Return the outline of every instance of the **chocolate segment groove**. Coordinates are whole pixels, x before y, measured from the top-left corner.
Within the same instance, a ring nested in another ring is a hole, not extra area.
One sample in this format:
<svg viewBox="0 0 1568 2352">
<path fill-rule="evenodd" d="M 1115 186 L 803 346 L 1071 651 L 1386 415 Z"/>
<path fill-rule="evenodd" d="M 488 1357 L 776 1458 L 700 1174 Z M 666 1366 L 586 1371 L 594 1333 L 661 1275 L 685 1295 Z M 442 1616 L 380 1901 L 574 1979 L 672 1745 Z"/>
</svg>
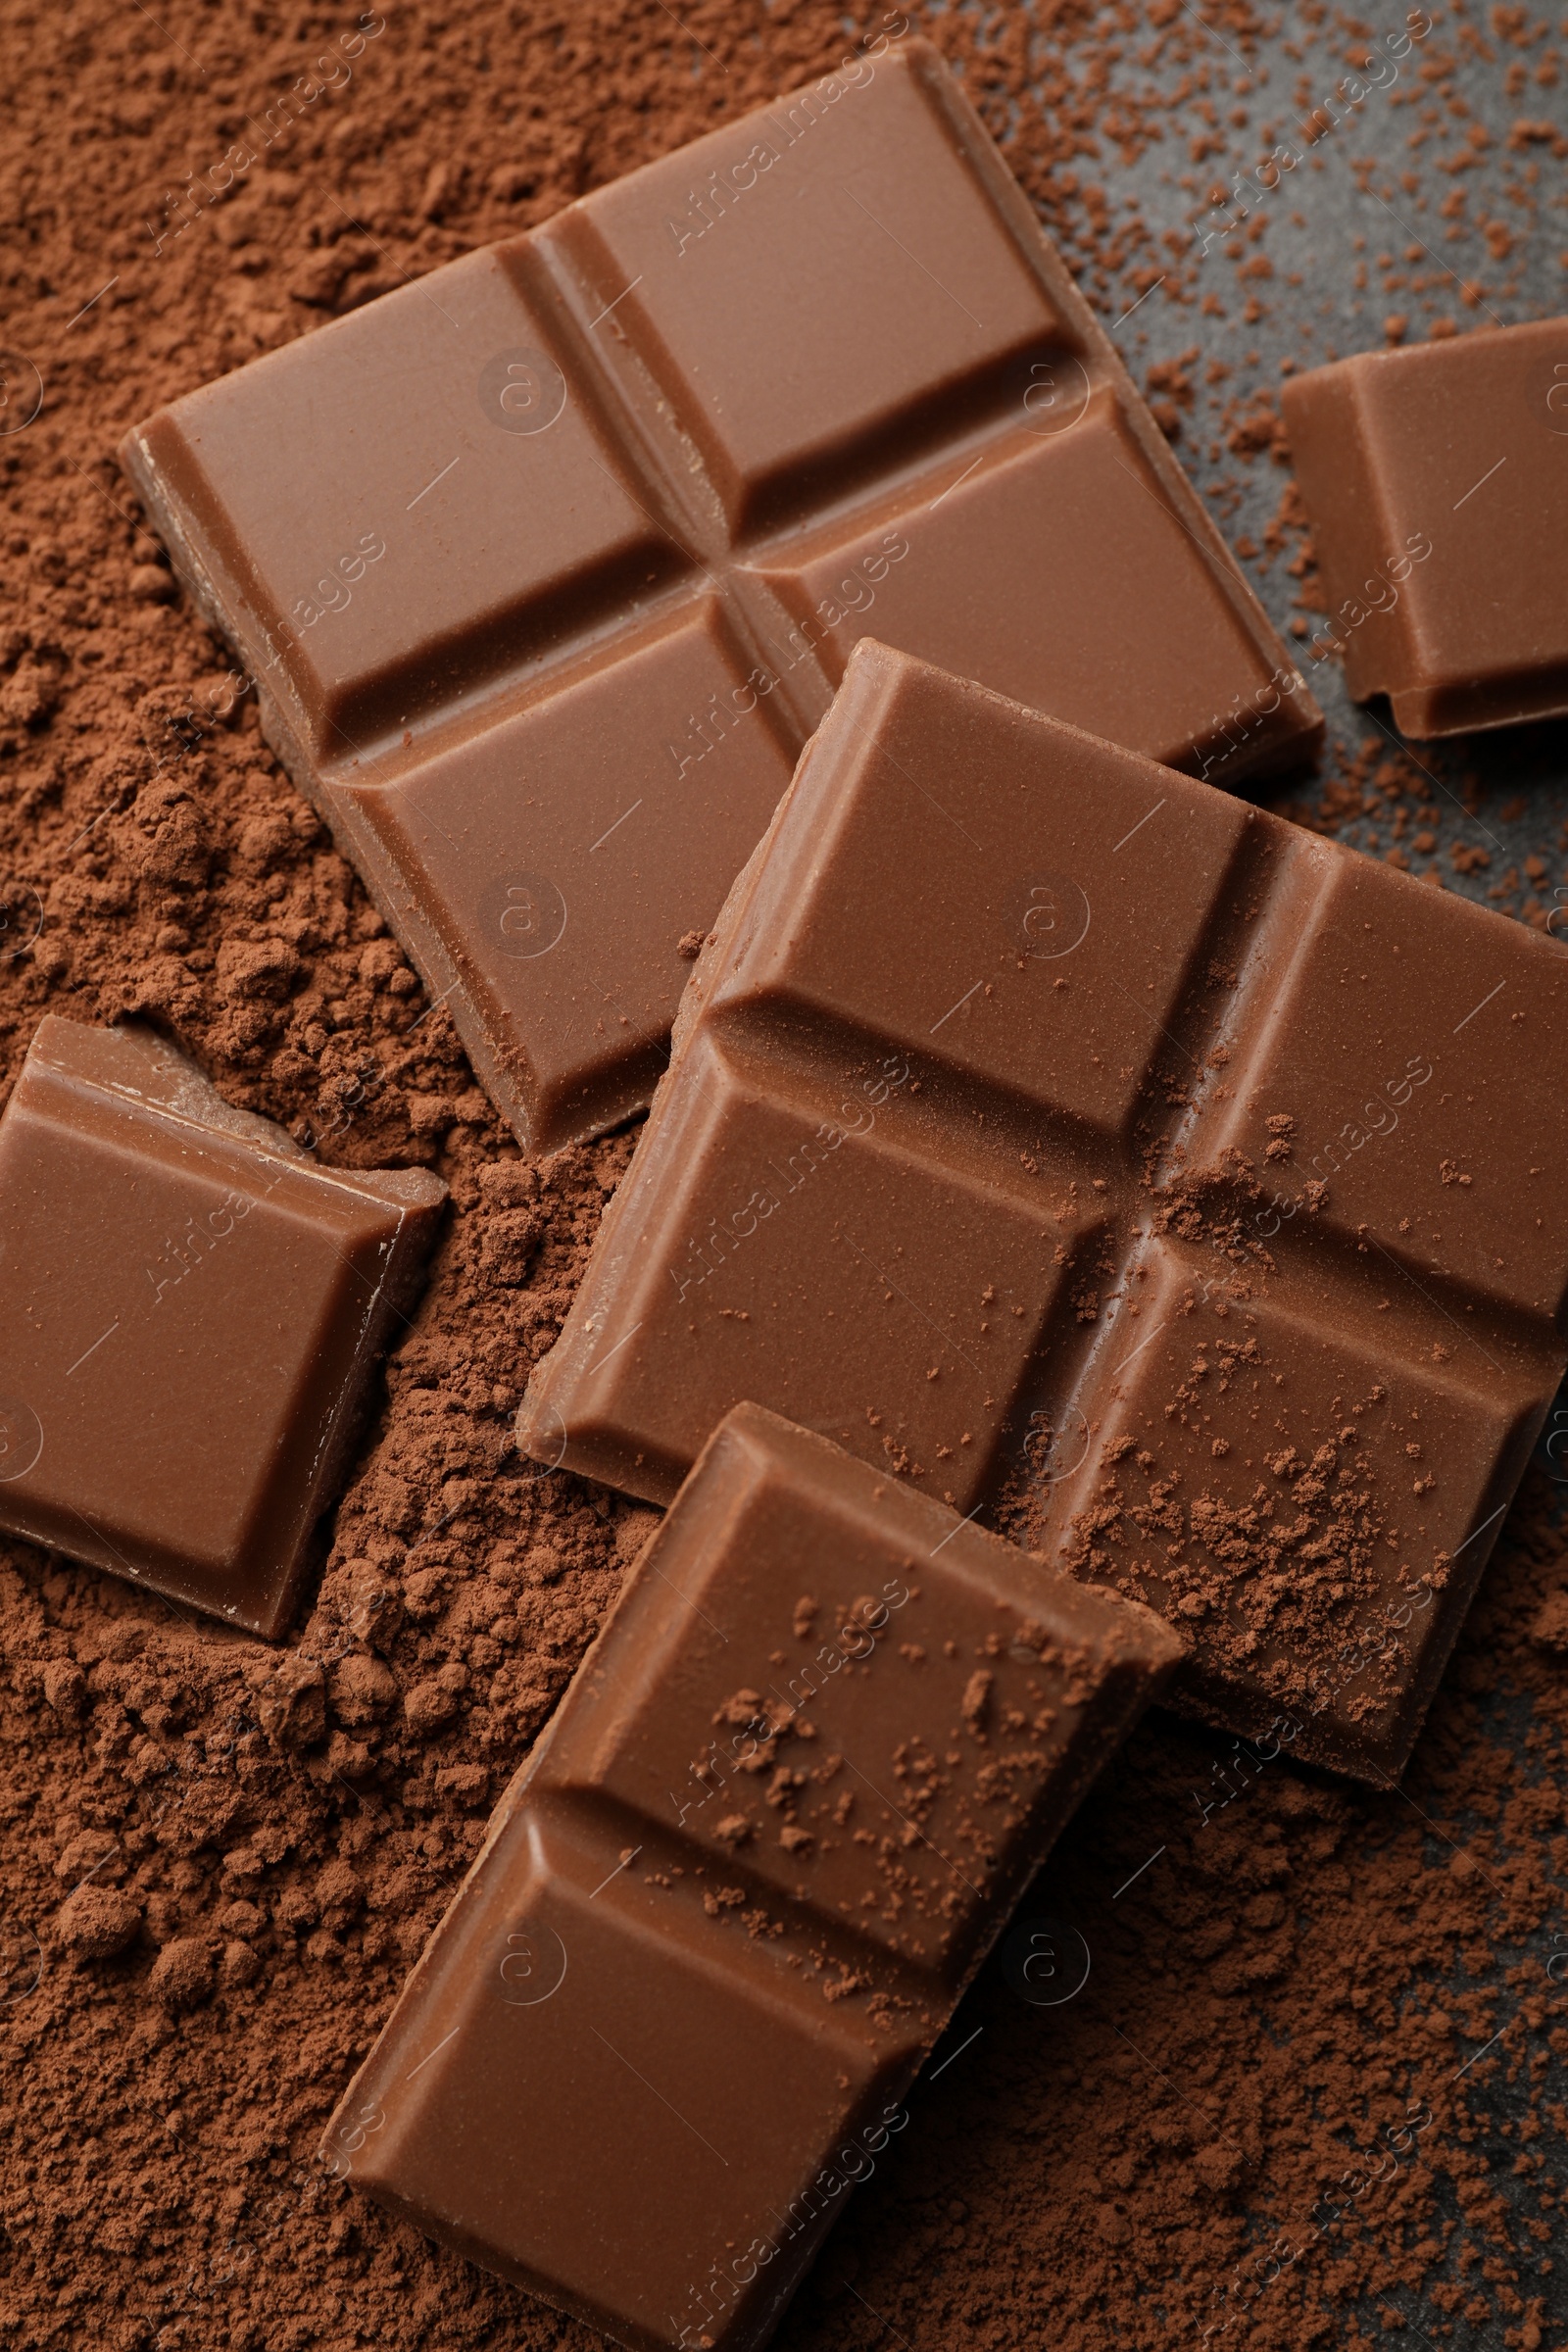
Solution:
<svg viewBox="0 0 1568 2352">
<path fill-rule="evenodd" d="M 462 1035 L 479 1075 L 526 1146 L 546 1152 L 611 1124 L 649 1100 L 687 969 L 680 942 L 709 928 L 865 631 L 1177 765 L 1236 780 L 1300 761 L 1321 732 L 1318 710 L 1123 367 L 934 49 L 912 39 L 585 197 L 533 234 L 467 256 L 165 410 L 126 438 L 122 457 L 190 591 L 255 678 L 268 738 L 323 814 Z M 501 925 L 518 882 L 565 909 L 558 934 L 527 957 Z"/>
<path fill-rule="evenodd" d="M 664 1500 L 719 1415 L 750 1396 L 1075 1567 L 1163 1607 L 1191 1644 L 1177 1695 L 1232 1730 L 1267 1733 L 1282 1710 L 1300 1718 L 1298 1752 L 1378 1780 L 1396 1776 L 1564 1363 L 1566 1098 L 1542 1078 L 1561 1062 L 1568 967 L 1557 944 L 1173 773 L 866 641 L 696 970 L 657 1103 L 560 1342 L 532 1382 L 522 1420 L 539 1456 Z"/>
</svg>

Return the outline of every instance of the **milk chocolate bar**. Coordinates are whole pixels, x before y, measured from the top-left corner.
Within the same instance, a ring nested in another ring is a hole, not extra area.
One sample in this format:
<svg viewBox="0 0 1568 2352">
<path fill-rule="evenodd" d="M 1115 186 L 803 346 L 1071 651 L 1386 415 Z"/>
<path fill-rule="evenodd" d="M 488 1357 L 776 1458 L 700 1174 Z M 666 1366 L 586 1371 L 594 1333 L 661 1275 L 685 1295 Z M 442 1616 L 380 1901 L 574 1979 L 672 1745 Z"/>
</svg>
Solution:
<svg viewBox="0 0 1568 2352">
<path fill-rule="evenodd" d="M 317 1521 L 343 1476 L 373 1364 L 413 1300 L 446 1191 L 429 1173 L 342 1171 L 319 1166 L 279 1126 L 231 1107 L 182 1054 L 149 1029 L 89 1028 L 47 1015 L 36 1032 L 0 1124 L 0 1527 L 269 1637 L 286 1629 Z"/>
<path fill-rule="evenodd" d="M 1281 402 L 1302 497 L 1312 520 L 1329 615 L 1316 644 L 1342 652 L 1349 690 L 1359 699 L 1386 694 L 1400 731 L 1420 739 L 1568 713 L 1568 318 L 1472 333 L 1413 348 L 1363 354 L 1286 381 Z"/>
<path fill-rule="evenodd" d="M 575 203 L 539 231 L 470 255 L 167 408 L 128 436 L 122 457 L 189 591 L 255 679 L 268 739 L 323 814 L 463 1038 L 478 1074 L 526 1146 L 547 1152 L 648 1102 L 692 953 L 761 832 L 863 631 L 1176 764 L 1238 779 L 1303 759 L 1321 730 L 1318 710 L 1128 376 L 957 86 L 928 44 L 877 36 L 866 58 Z"/>
<path fill-rule="evenodd" d="M 1166 1675 L 1179 1647 L 1159 1619 L 1028 1558 L 895 1478 L 747 1403 L 719 1426 L 627 1584 L 547 1734 L 496 1811 L 484 1847 L 327 2132 L 330 2165 L 428 2232 L 632 2347 L 760 2345 L 856 2181 L 908 2123 L 904 2095 L 1011 1907 L 1094 1776 Z"/>
<path fill-rule="evenodd" d="M 1149 761 L 866 641 L 694 973 L 666 1077 L 558 1345 L 531 1381 L 520 1429 L 535 1456 L 664 1500 L 729 1404 L 749 1396 L 1167 1614 L 1187 1643 L 1181 1702 L 1237 1733 L 1271 1736 L 1289 1716 L 1298 1753 L 1378 1781 L 1397 1776 L 1564 1363 L 1561 1328 L 1568 1269 L 1568 958 L 1557 943 Z"/>
</svg>

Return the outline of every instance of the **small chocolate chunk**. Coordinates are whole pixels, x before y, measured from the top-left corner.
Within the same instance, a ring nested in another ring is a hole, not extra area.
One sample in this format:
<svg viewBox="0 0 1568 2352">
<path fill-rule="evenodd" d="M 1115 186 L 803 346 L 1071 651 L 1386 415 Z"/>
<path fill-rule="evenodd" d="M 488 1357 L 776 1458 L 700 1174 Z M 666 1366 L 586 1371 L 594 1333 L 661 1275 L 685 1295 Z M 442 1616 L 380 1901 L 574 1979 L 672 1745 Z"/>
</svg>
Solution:
<svg viewBox="0 0 1568 2352">
<path fill-rule="evenodd" d="M 446 1189 L 426 1172 L 368 1173 L 322 1168 L 272 1122 L 233 1109 L 183 1055 L 149 1029 L 90 1029 L 49 1015 L 39 1024 L 0 1126 L 0 1527 L 270 1637 L 283 1632 L 307 1562 L 313 1530 L 342 1477 L 376 1358 L 412 1304 Z M 274 1691 L 275 1730 L 285 1744 L 300 1744 L 298 1699 Z"/>
<path fill-rule="evenodd" d="M 1362 354 L 1286 380 L 1281 404 L 1302 496 L 1311 518 L 1328 611 L 1315 645 L 1342 653 L 1350 691 L 1360 700 L 1386 693 L 1398 728 L 1416 738 L 1436 736 L 1568 713 L 1568 320 L 1556 318 L 1408 348 Z"/>
</svg>

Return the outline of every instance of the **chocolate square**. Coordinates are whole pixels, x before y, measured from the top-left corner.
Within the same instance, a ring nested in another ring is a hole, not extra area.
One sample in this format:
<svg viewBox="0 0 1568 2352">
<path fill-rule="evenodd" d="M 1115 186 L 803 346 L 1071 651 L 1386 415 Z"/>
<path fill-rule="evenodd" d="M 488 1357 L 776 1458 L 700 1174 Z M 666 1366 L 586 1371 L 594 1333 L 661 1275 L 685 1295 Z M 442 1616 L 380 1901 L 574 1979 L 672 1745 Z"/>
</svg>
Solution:
<svg viewBox="0 0 1568 2352">
<path fill-rule="evenodd" d="M 412 1304 L 446 1189 L 423 1171 L 379 1174 L 322 1168 L 272 1123 L 232 1109 L 184 1057 L 150 1031 L 85 1028 L 48 1015 L 40 1024 L 0 1121 L 0 1323 L 6 1331 L 0 1423 L 0 1526 L 268 1637 L 286 1630 L 317 1521 L 342 1478 L 376 1357 Z"/>
</svg>

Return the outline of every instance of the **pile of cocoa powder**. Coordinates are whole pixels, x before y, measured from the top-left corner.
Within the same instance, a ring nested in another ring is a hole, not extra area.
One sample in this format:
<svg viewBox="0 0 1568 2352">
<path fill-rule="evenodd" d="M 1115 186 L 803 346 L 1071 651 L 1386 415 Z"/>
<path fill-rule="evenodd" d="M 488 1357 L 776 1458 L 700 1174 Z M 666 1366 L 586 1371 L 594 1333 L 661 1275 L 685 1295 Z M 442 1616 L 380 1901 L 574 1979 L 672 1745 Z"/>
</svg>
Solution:
<svg viewBox="0 0 1568 2352">
<path fill-rule="evenodd" d="M 159 14 L 5 0 L 9 113 L 0 130 L 0 474 L 6 493 L 0 607 L 0 1054 L 8 1084 L 45 1008 L 89 1022 L 141 1011 L 182 1038 L 231 1101 L 285 1120 L 328 1161 L 437 1167 L 455 1202 L 424 1304 L 394 1356 L 312 1600 L 283 1649 L 233 1637 L 27 1545 L 0 1542 L 0 2326 L 22 2352 L 586 2344 L 589 2332 L 433 2248 L 320 2171 L 318 2132 L 478 1843 L 489 1806 L 547 1720 L 656 1515 L 516 1456 L 511 1420 L 530 1367 L 554 1338 L 632 1134 L 526 1165 L 362 890 L 259 740 L 253 702 L 180 599 L 111 456 L 122 431 L 160 403 L 565 201 L 830 65 L 882 22 L 809 0 L 595 0 L 352 13 L 160 0 Z M 784 2347 L 1300 2346 L 1413 2342 L 1534 2349 L 1568 2342 L 1559 2241 L 1568 2133 L 1562 2087 L 1568 1604 L 1557 1487 L 1538 1466 L 1517 1502 L 1401 1792 L 1375 1795 L 1154 1715 L 1096 1791 L 1024 1909 L 1075 1962 L 1049 2003 L 1002 1948 L 782 2328 Z M 1396 89 L 1371 94 L 1265 206 L 1230 178 L 1367 52 L 1373 28 L 1311 0 L 1266 24 L 1248 1 L 908 11 L 952 58 L 1088 291 L 1118 337 L 1275 615 L 1305 645 L 1322 604 L 1274 404 L 1280 370 L 1349 349 L 1561 307 L 1551 194 L 1567 147 L 1557 37 L 1525 9 L 1436 7 Z M 1277 806 L 1541 924 L 1566 869 L 1561 729 L 1414 763 L 1343 701 L 1332 657 L 1305 659 L 1334 724 L 1324 774 Z M 1410 234 L 1354 203 L 1375 158 Z M 1225 205 L 1235 223 L 1200 262 L 1183 224 Z"/>
</svg>

